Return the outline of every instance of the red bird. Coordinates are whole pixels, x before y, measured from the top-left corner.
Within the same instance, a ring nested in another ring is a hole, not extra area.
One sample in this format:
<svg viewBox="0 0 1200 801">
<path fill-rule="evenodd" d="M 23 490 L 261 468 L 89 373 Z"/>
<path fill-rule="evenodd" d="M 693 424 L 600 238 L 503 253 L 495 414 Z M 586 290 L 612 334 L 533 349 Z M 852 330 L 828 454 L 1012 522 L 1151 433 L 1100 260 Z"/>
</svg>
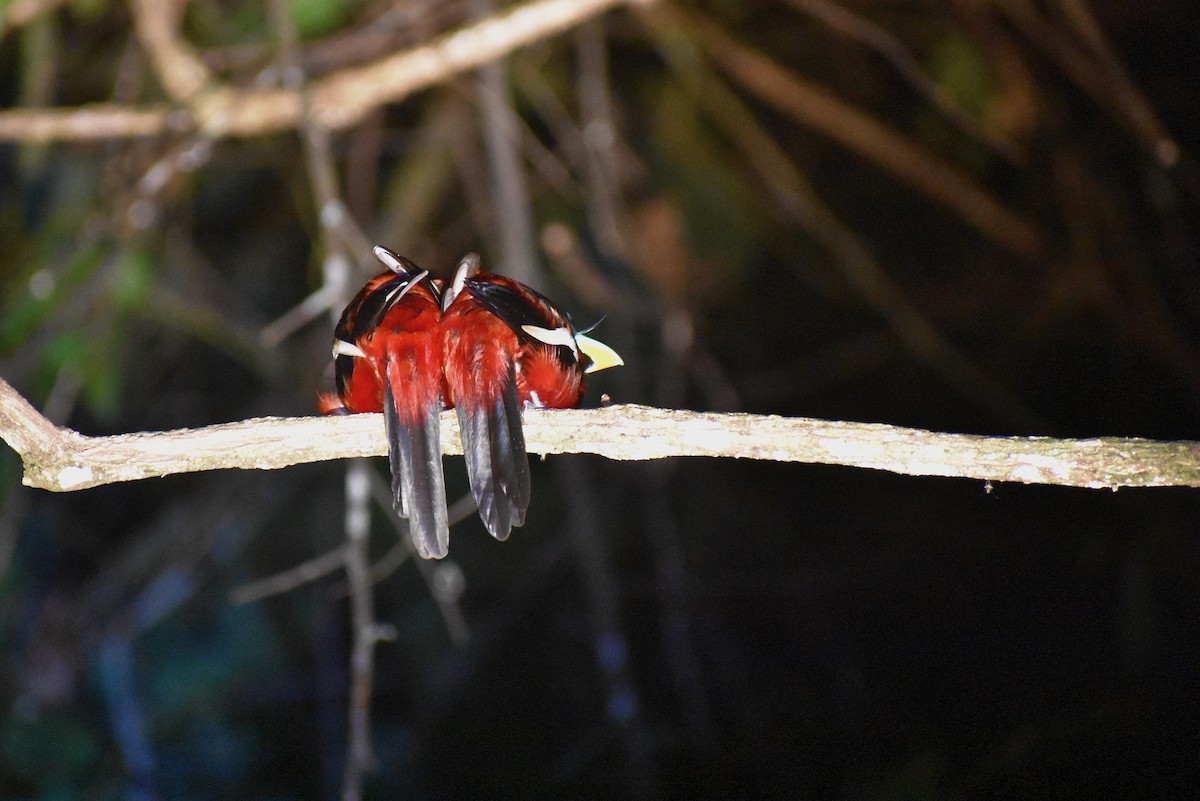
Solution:
<svg viewBox="0 0 1200 801">
<path fill-rule="evenodd" d="M 471 488 L 485 526 L 497 540 L 506 540 L 513 526 L 522 526 L 530 495 L 529 471 L 521 420 L 522 407 L 564 408 L 577 406 L 583 394 L 583 374 L 624 363 L 612 349 L 576 331 L 567 316 L 535 290 L 504 276 L 480 272 L 480 259 L 475 253 L 461 259 L 452 284 L 444 293 L 441 331 L 444 375 L 449 401 L 456 407 Z"/>
<path fill-rule="evenodd" d="M 319 396 L 319 408 L 324 415 L 383 411 L 388 443 L 395 511 L 409 520 L 410 533 L 419 554 L 425 558 L 443 558 L 448 552 L 449 532 L 440 440 L 440 413 L 444 407 L 442 369 L 441 307 L 439 301 L 439 287 L 411 262 L 379 246 L 374 253 L 390 270 L 371 279 L 345 309 L 336 328 L 333 348 L 337 394 Z"/>
</svg>

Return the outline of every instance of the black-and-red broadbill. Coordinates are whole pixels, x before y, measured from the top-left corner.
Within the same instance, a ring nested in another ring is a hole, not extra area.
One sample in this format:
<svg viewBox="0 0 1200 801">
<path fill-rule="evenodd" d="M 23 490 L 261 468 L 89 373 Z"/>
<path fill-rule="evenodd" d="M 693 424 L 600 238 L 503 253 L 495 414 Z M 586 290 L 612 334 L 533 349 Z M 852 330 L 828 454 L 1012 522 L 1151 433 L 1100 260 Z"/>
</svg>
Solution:
<svg viewBox="0 0 1200 801">
<path fill-rule="evenodd" d="M 543 296 L 509 277 L 481 272 L 479 257 L 473 253 L 461 259 L 451 284 L 445 287 L 406 259 L 379 246 L 374 252 L 390 270 L 371 279 L 347 306 L 334 332 L 336 394 L 321 395 L 318 406 L 325 415 L 383 411 L 388 441 L 395 510 L 408 520 L 416 551 L 426 559 L 446 556 L 449 537 L 440 441 L 440 412 L 451 405 L 457 410 L 471 490 L 486 528 L 497 540 L 507 539 L 512 527 L 523 524 L 530 497 L 530 479 L 521 418 L 524 407 L 564 408 L 577 406 L 582 398 L 584 373 L 623 363 L 613 350 L 575 330 L 568 317 Z"/>
</svg>

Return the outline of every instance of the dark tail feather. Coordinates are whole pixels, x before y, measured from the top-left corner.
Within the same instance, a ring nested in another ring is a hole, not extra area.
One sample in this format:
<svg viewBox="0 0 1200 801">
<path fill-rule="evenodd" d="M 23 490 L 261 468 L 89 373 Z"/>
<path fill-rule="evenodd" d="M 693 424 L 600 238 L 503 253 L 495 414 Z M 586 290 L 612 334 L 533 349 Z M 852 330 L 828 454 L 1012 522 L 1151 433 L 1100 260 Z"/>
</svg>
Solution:
<svg viewBox="0 0 1200 801">
<path fill-rule="evenodd" d="M 519 527 L 525 523 L 525 514 L 531 498 L 531 484 L 527 453 L 523 431 L 522 412 L 517 390 L 515 371 L 510 371 L 509 380 L 503 396 L 503 410 L 508 434 L 497 439 L 496 444 L 498 453 L 493 457 L 512 465 L 511 474 L 511 483 L 507 485 L 514 510 L 513 525 Z"/>
<path fill-rule="evenodd" d="M 419 555 L 427 559 L 439 559 L 447 556 L 449 537 L 446 497 L 440 445 L 440 414 L 442 406 L 440 398 L 428 403 L 423 420 L 418 425 L 401 425 L 389 381 L 385 383 L 384 412 L 392 476 L 393 504 L 397 513 L 408 519 L 410 535 Z"/>
<path fill-rule="evenodd" d="M 510 364 L 508 380 L 499 398 L 492 405 L 468 410 L 461 405 L 457 407 L 470 486 L 483 522 L 490 533 L 499 541 L 507 539 L 512 527 L 523 525 L 530 496 L 530 479 L 514 371 Z"/>
<path fill-rule="evenodd" d="M 403 518 L 408 518 L 407 502 L 400 479 L 403 473 L 402 464 L 402 450 L 400 442 L 407 437 L 399 421 L 399 417 L 390 385 L 385 381 L 385 395 L 383 407 L 385 426 L 385 431 L 389 446 L 389 467 L 392 480 L 393 500 L 393 506 L 397 514 Z"/>
</svg>

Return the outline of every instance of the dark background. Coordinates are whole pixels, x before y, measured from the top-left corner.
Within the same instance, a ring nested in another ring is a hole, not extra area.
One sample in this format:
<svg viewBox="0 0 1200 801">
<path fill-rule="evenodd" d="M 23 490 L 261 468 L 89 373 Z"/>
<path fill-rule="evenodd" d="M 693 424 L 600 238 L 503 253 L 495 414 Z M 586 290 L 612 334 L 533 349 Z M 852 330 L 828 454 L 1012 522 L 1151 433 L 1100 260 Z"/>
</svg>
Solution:
<svg viewBox="0 0 1200 801">
<path fill-rule="evenodd" d="M 1196 439 L 1200 401 L 1200 279 L 1197 238 L 1200 9 L 1190 2 L 711 1 L 670 3 L 645 16 L 627 9 L 512 55 L 505 68 L 534 235 L 569 232 L 576 251 L 536 247 L 536 264 L 504 265 L 501 238 L 514 209 L 497 207 L 478 81 L 463 75 L 379 110 L 330 141 L 342 196 L 364 234 L 444 276 L 467 250 L 540 286 L 584 325 L 607 314 L 596 335 L 620 349 L 628 365 L 592 379 L 588 399 L 882 422 L 956 432 Z M 1100 491 L 898 476 L 859 469 L 692 458 L 642 464 L 579 456 L 535 460 L 529 523 L 500 545 L 471 517 L 454 528 L 450 560 L 433 577 L 465 582 L 457 602 L 470 638 L 457 646 L 422 574 L 408 560 L 375 587 L 376 615 L 397 633 L 378 647 L 372 730 L 378 761 L 366 797 L 846 798 L 1185 797 L 1195 785 L 1200 668 L 1200 494 L 1190 489 Z M 0 796 L 19 798 L 331 798 L 342 783 L 351 627 L 341 574 L 250 605 L 230 602 L 234 589 L 328 551 L 342 542 L 345 464 L 324 463 L 271 472 L 193 474 L 60 495 L 21 488 L 19 459 L 0 448 Z M 304 149 L 296 132 L 215 141 L 210 155 L 149 192 L 144 176 L 166 155 L 196 143 L 186 134 L 96 143 L 0 143 L 0 374 L 58 423 L 95 435 L 314 413 L 316 392 L 330 387 L 328 313 L 268 345 L 260 332 L 320 286 L 331 239 L 322 235 Z M 164 101 L 124 3 L 59 3 L 0 37 L 0 102 L 6 108 Z M 1028 246 L 1013 246 L 763 91 L 727 61 L 736 46 L 809 83 L 955 174 L 1034 232 Z M 297 2 L 300 60 L 312 78 L 430 39 L 479 13 L 468 3 Z M 182 31 L 220 80 L 247 87 L 279 58 L 265 4 L 192 0 Z M 399 541 L 385 509 L 374 509 L 372 553 L 380 559 Z M 591 149 L 580 131 L 609 107 L 610 145 Z M 899 65 L 926 76 L 958 112 L 939 111 Z M 351 290 L 380 268 L 357 248 Z M 452 497 L 466 491 L 461 459 L 445 460 Z M 1182 149 L 1177 162 L 1157 156 L 1155 129 Z M 129 223 L 136 209 L 154 214 L 146 228 Z"/>
</svg>

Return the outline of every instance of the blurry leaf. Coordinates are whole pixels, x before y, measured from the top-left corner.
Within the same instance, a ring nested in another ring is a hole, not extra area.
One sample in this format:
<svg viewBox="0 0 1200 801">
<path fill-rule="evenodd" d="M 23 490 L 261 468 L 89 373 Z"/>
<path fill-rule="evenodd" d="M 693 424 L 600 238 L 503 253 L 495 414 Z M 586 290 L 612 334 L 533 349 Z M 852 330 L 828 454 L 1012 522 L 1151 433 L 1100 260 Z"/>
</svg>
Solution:
<svg viewBox="0 0 1200 801">
<path fill-rule="evenodd" d="M 697 123 L 695 107 L 688 95 L 674 85 L 663 87 L 656 103 L 657 159 L 666 174 L 660 176 L 681 206 L 686 227 L 687 242 L 699 258 L 730 258 L 735 254 L 756 251 L 762 235 L 760 204 L 743 176 L 739 175 L 736 163 L 707 126 Z"/>
<path fill-rule="evenodd" d="M 37 327 L 53 308 L 53 298 L 36 295 L 32 293 L 16 300 L 0 314 L 0 353 L 10 352 Z"/>
<path fill-rule="evenodd" d="M 6 771 L 28 781 L 45 782 L 71 775 L 77 775 L 95 763 L 100 755 L 100 746 L 77 719 L 47 716 L 24 720 L 10 713 L 0 724 L 0 752 Z"/>
<path fill-rule="evenodd" d="M 50 371 L 56 373 L 66 368 L 76 368 L 81 366 L 89 360 L 91 350 L 88 341 L 80 330 L 68 329 L 57 334 L 49 343 L 44 353 L 44 366 Z"/>
<path fill-rule="evenodd" d="M 191 28 L 196 31 L 197 40 L 209 43 L 231 44 L 266 35 L 266 3 L 238 3 L 231 7 L 218 7 L 214 4 L 196 3 L 188 3 L 188 18 Z"/>
<path fill-rule="evenodd" d="M 929 59 L 929 72 L 938 86 L 952 98 L 953 102 L 971 117 L 980 120 L 986 115 L 996 94 L 996 83 L 982 54 L 972 41 L 962 36 L 952 34 L 943 37 L 935 47 Z M 942 113 L 931 107 L 923 105 L 913 119 L 912 130 L 915 137 L 931 149 L 952 160 L 969 175 L 983 175 L 994 159 L 992 152 L 980 142 L 965 137 L 947 121 Z"/>
<path fill-rule="evenodd" d="M 153 280 L 154 262 L 144 250 L 128 252 L 126 259 L 116 268 L 111 287 L 112 297 L 121 310 L 130 310 L 141 306 L 145 301 Z"/>
<path fill-rule="evenodd" d="M 119 357 L 126 333 L 125 313 L 142 308 L 152 286 L 154 263 L 143 250 L 129 251 L 106 272 L 107 290 L 102 301 L 96 304 L 87 321 L 74 320 L 50 338 L 41 355 L 40 371 L 42 392 L 49 392 L 64 371 L 74 373 L 81 382 L 82 397 L 96 417 L 106 420 L 114 419 L 120 410 L 124 381 Z M 46 266 L 35 271 L 28 280 L 14 287 L 15 300 L 0 322 L 0 351 L 14 350 L 37 329 L 56 318 L 59 325 L 63 324 L 61 304 L 93 272 L 102 251 L 95 249 L 81 256 L 62 273 Z"/>
<path fill-rule="evenodd" d="M 278 655 L 272 632 L 259 606 L 227 607 L 223 609 L 215 630 L 197 632 L 181 615 L 171 615 L 141 638 L 138 650 L 144 654 L 147 671 L 147 702 L 157 715 L 168 721 L 190 719 L 202 712 L 206 715 L 220 714 L 212 706 L 213 698 L 227 697 L 231 684 L 258 670 L 279 670 Z"/>
<path fill-rule="evenodd" d="M 345 0 L 290 0 L 291 13 L 301 37 L 315 37 L 331 32 L 340 26 L 349 13 L 351 4 Z"/>
<path fill-rule="evenodd" d="M 120 412 L 124 383 L 122 373 L 111 358 L 105 353 L 100 357 L 89 362 L 87 371 L 84 376 L 83 397 L 93 414 L 105 421 L 115 420 Z"/>
<path fill-rule="evenodd" d="M 113 324 L 109 338 L 90 338 L 86 332 L 78 329 L 68 329 L 60 332 L 51 339 L 42 357 L 43 382 L 47 392 L 63 372 L 73 373 L 81 379 L 84 399 L 91 411 L 102 420 L 113 420 L 120 409 L 123 381 L 119 365 L 112 355 L 116 350 L 123 332 L 123 326 Z"/>
<path fill-rule="evenodd" d="M 963 109 L 976 118 L 982 117 L 996 91 L 996 85 L 987 61 L 974 42 L 960 35 L 950 34 L 942 37 L 930 55 L 928 69 L 936 83 L 952 96 Z"/>
<path fill-rule="evenodd" d="M 88 23 L 94 20 L 107 10 L 111 4 L 111 0 L 69 0 L 69 6 L 73 15 L 77 17 L 79 22 Z"/>
<path fill-rule="evenodd" d="M 47 266 L 35 270 L 27 281 L 15 283 L 13 293 L 0 310 L 0 354 L 13 350 L 58 309 L 64 299 L 71 296 L 73 290 L 88 277 L 100 262 L 103 251 L 97 247 L 80 252 L 73 262 L 60 269 Z"/>
</svg>

